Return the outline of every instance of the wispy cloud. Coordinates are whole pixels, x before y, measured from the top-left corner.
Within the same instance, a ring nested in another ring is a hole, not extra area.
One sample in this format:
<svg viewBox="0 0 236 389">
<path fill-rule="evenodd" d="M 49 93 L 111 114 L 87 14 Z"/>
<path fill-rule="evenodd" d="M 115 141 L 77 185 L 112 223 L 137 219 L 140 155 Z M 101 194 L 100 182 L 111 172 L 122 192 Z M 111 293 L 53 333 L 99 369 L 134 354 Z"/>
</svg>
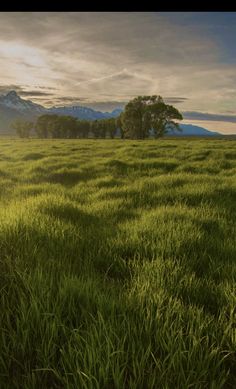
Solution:
<svg viewBox="0 0 236 389">
<path fill-rule="evenodd" d="M 116 78 L 120 76 L 122 76 L 122 78 L 129 78 L 130 76 L 126 69 L 123 69 L 122 71 L 107 75 L 102 77 L 89 79 L 90 80 L 79 81 L 81 82 L 76 83 L 76 85 L 79 85 L 97 82 L 110 79 Z"/>
</svg>

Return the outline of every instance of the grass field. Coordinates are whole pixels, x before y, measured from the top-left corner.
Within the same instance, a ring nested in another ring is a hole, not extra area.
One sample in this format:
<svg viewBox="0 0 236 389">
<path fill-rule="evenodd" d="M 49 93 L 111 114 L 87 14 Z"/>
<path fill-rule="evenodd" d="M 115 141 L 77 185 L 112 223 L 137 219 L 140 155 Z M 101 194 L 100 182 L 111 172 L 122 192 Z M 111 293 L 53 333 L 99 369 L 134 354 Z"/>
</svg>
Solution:
<svg viewBox="0 0 236 389">
<path fill-rule="evenodd" d="M 88 140 L 12 140 L 0 139 L 0 328 L 0 389 L 11 388 L 139 389 L 236 388 L 236 141 L 222 140 L 165 139 L 156 141 Z"/>
</svg>

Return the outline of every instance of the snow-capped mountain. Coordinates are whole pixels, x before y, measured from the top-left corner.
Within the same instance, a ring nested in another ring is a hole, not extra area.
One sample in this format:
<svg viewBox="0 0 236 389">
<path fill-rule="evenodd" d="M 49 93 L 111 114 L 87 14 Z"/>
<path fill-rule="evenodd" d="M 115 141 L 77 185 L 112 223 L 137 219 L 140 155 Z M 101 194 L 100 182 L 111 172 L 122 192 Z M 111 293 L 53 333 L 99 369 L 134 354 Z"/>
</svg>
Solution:
<svg viewBox="0 0 236 389">
<path fill-rule="evenodd" d="M 2 107 L 6 107 L 24 113 L 29 112 L 30 110 L 31 114 L 35 112 L 40 113 L 44 112 L 45 108 L 42 106 L 38 104 L 36 104 L 29 100 L 25 100 L 20 97 L 15 91 L 11 91 L 5 95 L 1 96 L 0 97 L 0 104 Z"/>
</svg>

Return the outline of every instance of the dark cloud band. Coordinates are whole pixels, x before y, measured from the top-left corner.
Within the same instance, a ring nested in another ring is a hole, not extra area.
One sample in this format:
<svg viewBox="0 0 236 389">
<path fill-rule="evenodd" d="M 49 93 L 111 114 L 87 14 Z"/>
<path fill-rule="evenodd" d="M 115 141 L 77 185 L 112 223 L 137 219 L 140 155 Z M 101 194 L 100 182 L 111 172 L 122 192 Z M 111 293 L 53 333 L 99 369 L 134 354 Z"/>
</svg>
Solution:
<svg viewBox="0 0 236 389">
<path fill-rule="evenodd" d="M 32 97 L 45 96 L 50 96 L 54 95 L 52 93 L 37 91 L 34 90 L 30 91 L 20 91 L 19 94 L 21 96 L 28 96 L 34 98 Z"/>
<path fill-rule="evenodd" d="M 227 115 L 215 114 L 200 112 L 191 111 L 190 111 L 183 112 L 183 115 L 184 119 L 196 120 L 213 121 L 218 121 L 227 122 L 236 123 L 236 115 Z"/>
</svg>

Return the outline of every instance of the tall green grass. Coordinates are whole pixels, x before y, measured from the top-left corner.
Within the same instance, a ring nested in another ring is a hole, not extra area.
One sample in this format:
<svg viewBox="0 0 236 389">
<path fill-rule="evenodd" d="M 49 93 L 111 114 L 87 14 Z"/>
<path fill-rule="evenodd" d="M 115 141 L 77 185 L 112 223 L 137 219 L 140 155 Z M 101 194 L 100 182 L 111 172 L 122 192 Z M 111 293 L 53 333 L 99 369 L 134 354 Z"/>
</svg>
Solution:
<svg viewBox="0 0 236 389">
<path fill-rule="evenodd" d="M 1 139 L 0 144 L 0 326 L 0 388 L 38 388 L 139 389 L 236 388 L 236 226 L 236 142 L 224 140 L 162 140 L 158 141 L 86 140 L 19 140 Z"/>
</svg>

